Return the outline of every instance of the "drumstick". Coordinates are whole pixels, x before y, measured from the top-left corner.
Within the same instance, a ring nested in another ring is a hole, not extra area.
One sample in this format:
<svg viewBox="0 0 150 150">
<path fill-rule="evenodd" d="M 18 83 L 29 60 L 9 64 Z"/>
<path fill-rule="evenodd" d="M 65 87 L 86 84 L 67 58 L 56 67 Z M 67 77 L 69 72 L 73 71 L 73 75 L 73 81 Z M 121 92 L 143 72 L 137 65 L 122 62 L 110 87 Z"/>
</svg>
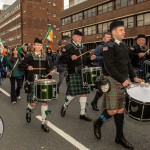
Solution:
<svg viewBox="0 0 150 150">
<path fill-rule="evenodd" d="M 33 68 L 33 70 L 46 70 L 46 68 Z"/>
<path fill-rule="evenodd" d="M 46 78 L 51 74 L 49 72 L 48 74 L 43 77 Z"/>
<path fill-rule="evenodd" d="M 48 74 L 44 76 L 44 78 L 48 77 L 51 73 L 52 72 L 48 73 Z M 55 70 L 56 69 L 52 70 L 55 71 Z"/>
<path fill-rule="evenodd" d="M 149 48 L 144 54 L 145 55 L 141 57 L 144 57 L 150 50 Z M 139 58 L 141 58 L 140 56 Z"/>
<path fill-rule="evenodd" d="M 78 58 L 86 54 L 87 53 L 94 51 L 93 48 L 92 50 L 86 51 L 86 52 L 82 54 L 77 57 Z"/>
<path fill-rule="evenodd" d="M 149 48 L 145 53 L 145 54 L 149 52 L 150 50 Z"/>
</svg>

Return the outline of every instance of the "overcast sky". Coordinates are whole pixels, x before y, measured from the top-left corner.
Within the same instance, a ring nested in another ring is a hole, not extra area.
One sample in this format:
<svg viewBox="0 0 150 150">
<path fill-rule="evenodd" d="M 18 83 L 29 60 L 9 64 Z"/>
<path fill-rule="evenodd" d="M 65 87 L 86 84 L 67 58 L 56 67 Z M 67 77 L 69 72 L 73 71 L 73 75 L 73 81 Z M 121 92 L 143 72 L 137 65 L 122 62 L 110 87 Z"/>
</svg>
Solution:
<svg viewBox="0 0 150 150">
<path fill-rule="evenodd" d="M 0 9 L 2 9 L 3 4 L 8 4 L 9 5 L 13 4 L 16 0 L 0 0 Z M 68 2 L 69 4 L 69 0 L 64 0 L 64 4 L 65 6 L 64 7 L 69 5 Z"/>
</svg>

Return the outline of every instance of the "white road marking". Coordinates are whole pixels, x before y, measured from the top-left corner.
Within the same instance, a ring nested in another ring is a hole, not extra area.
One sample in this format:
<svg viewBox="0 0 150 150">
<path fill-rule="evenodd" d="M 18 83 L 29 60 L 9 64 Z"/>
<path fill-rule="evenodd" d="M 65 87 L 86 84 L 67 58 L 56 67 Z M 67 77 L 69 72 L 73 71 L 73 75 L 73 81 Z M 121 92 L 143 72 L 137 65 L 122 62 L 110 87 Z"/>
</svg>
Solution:
<svg viewBox="0 0 150 150">
<path fill-rule="evenodd" d="M 6 96 L 10 97 L 10 94 L 1 88 L 0 87 L 0 91 L 4 93 Z"/>
<path fill-rule="evenodd" d="M 65 139 L 80 150 L 91 150 L 87 148 L 83 145 L 68 134 L 66 133 L 62 130 L 57 127 L 53 124 L 48 121 L 48 126 L 62 137 Z M 6 96 L 10 97 L 10 94 L 1 88 L 0 87 L 0 91 L 4 93 Z M 42 121 L 41 116 L 36 116 L 36 118 L 40 120 L 41 121 Z"/>
<path fill-rule="evenodd" d="M 48 124 L 47 125 L 53 130 L 65 139 L 80 150 L 91 150 L 87 148 L 83 145 L 68 134 L 66 133 L 62 130 L 57 127 L 48 121 Z M 40 120 L 41 121 L 42 121 L 41 116 L 36 116 L 36 118 Z"/>
</svg>

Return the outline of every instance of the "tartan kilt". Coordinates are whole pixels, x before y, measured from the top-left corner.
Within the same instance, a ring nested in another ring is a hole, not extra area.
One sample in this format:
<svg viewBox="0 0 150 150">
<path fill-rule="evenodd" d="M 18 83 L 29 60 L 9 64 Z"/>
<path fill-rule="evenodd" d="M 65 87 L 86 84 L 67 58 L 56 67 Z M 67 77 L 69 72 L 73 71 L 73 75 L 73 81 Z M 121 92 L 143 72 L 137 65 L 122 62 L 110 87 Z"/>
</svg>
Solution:
<svg viewBox="0 0 150 150">
<path fill-rule="evenodd" d="M 79 74 L 68 74 L 67 79 L 67 83 L 68 85 L 66 95 L 77 96 L 75 95 L 89 94 L 90 92 L 90 90 L 88 86 L 83 86 L 82 76 Z"/>
<path fill-rule="evenodd" d="M 106 76 L 106 78 L 110 80 L 111 88 L 111 89 L 108 93 L 104 93 L 104 98 L 102 102 L 102 107 L 106 109 L 117 109 L 124 108 L 125 96 L 124 92 L 125 92 L 122 88 L 121 90 L 122 86 L 122 85 L 111 77 L 110 76 Z"/>
</svg>

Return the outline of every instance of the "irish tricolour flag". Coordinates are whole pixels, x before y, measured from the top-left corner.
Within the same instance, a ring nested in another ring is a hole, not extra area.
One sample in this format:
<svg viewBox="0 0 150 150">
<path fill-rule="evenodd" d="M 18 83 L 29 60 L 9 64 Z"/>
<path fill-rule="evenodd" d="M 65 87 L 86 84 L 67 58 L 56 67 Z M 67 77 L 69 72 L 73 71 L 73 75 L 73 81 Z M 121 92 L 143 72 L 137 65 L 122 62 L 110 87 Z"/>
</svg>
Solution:
<svg viewBox="0 0 150 150">
<path fill-rule="evenodd" d="M 53 42 L 53 32 L 52 28 L 49 28 L 47 34 L 46 35 L 46 39 L 47 39 L 52 42 Z"/>
</svg>

